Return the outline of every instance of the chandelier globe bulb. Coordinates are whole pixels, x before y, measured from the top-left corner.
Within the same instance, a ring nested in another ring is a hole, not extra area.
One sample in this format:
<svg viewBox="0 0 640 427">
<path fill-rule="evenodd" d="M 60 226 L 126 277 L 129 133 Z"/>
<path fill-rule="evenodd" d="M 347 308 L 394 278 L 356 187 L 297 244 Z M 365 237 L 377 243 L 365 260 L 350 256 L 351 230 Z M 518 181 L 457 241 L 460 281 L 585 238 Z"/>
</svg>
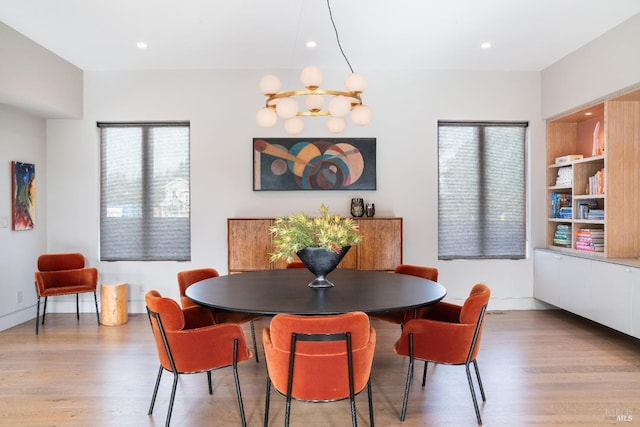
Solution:
<svg viewBox="0 0 640 427">
<path fill-rule="evenodd" d="M 284 121 L 284 127 L 286 132 L 291 135 L 297 135 L 303 130 L 304 126 L 303 120 L 299 116 L 295 116 L 291 118 Z"/>
<path fill-rule="evenodd" d="M 351 109 L 351 104 L 348 98 L 342 95 L 334 96 L 329 103 L 328 107 L 330 115 L 334 117 L 344 117 L 348 114 Z"/>
<path fill-rule="evenodd" d="M 362 93 L 366 89 L 367 83 L 366 79 L 362 74 L 354 72 L 347 77 L 346 84 L 346 88 L 348 92 Z"/>
<path fill-rule="evenodd" d="M 357 125 L 362 126 L 369 124 L 372 118 L 372 114 L 371 110 L 368 106 L 364 105 L 358 105 L 353 108 L 351 114 L 352 122 Z"/>
<path fill-rule="evenodd" d="M 300 80 L 304 87 L 310 90 L 314 90 L 321 86 L 323 80 L 323 76 L 322 72 L 320 68 L 316 66 L 306 66 L 302 71 L 300 76 Z"/>
<path fill-rule="evenodd" d="M 261 91 L 264 95 L 269 96 L 273 95 L 277 93 L 281 90 L 282 85 L 280 79 L 276 76 L 271 74 L 265 76 L 260 80 L 259 85 Z"/>
<path fill-rule="evenodd" d="M 298 103 L 294 99 L 290 98 L 283 98 L 279 99 L 276 105 L 276 112 L 278 116 L 284 120 L 290 119 L 294 117 L 298 114 L 299 108 Z"/>
<path fill-rule="evenodd" d="M 259 109 L 256 116 L 257 123 L 262 127 L 269 128 L 274 126 L 277 121 L 277 115 L 273 108 L 265 107 Z"/>
<path fill-rule="evenodd" d="M 341 133 L 346 127 L 346 121 L 344 118 L 338 117 L 332 117 L 334 116 L 328 118 L 327 125 L 328 129 L 333 133 Z"/>
</svg>

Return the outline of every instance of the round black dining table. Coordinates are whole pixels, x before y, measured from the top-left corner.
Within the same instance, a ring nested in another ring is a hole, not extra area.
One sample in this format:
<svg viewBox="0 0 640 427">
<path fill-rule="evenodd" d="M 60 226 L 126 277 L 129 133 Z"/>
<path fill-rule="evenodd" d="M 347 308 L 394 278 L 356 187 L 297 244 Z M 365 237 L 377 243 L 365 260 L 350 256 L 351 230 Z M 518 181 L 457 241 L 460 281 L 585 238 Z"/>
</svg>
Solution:
<svg viewBox="0 0 640 427">
<path fill-rule="evenodd" d="M 315 277 L 311 272 L 303 268 L 293 269 L 271 270 L 239 273 L 202 280 L 186 288 L 186 296 L 199 304 L 223 310 L 265 315 L 272 315 L 283 313 L 309 315 L 324 315 L 360 311 L 370 314 L 408 310 L 436 303 L 445 297 L 446 289 L 439 283 L 413 276 L 380 271 L 369 271 L 345 269 L 336 269 L 326 277 L 335 285 L 329 288 L 311 288 L 307 286 Z"/>
</svg>

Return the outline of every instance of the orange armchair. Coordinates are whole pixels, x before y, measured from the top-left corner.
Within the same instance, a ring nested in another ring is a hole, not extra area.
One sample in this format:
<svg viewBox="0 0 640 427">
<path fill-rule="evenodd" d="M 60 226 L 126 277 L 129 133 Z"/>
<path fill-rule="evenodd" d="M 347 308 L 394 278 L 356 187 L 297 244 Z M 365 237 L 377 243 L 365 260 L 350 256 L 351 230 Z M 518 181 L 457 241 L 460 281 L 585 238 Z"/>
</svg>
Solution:
<svg viewBox="0 0 640 427">
<path fill-rule="evenodd" d="M 198 306 L 182 309 L 174 300 L 162 297 L 159 292 L 152 290 L 145 295 L 146 306 L 154 337 L 160 365 L 148 415 L 152 415 L 153 410 L 162 374 L 166 370 L 173 373 L 174 377 L 165 426 L 169 427 L 179 375 L 206 372 L 209 386 L 209 395 L 213 393 L 211 377 L 211 370 L 232 366 L 234 374 L 238 403 L 243 427 L 246 423 L 237 368 L 238 363 L 251 358 L 251 353 L 247 348 L 242 329 L 236 323 L 216 324 L 212 314 L 208 309 Z"/>
<path fill-rule="evenodd" d="M 419 277 L 436 282 L 438 281 L 438 268 L 407 264 L 399 264 L 394 270 L 394 274 L 404 274 Z M 410 310 L 377 314 L 372 314 L 370 317 L 401 325 L 414 318 L 414 309 Z M 426 308 L 419 308 L 416 313 L 417 318 L 421 317 L 421 314 Z"/>
<path fill-rule="evenodd" d="M 401 421 L 405 420 L 408 397 L 414 366 L 414 359 L 425 360 L 422 383 L 424 388 L 428 362 L 456 365 L 465 365 L 467 377 L 477 418 L 478 424 L 482 423 L 469 365 L 473 363 L 482 399 L 486 401 L 485 395 L 481 380 L 476 358 L 479 350 L 482 332 L 484 315 L 490 298 L 490 290 L 486 285 L 476 284 L 472 289 L 469 296 L 461 307 L 444 301 L 426 308 L 420 319 L 412 319 L 405 324 L 400 338 L 394 345 L 395 352 L 399 355 L 410 357 L 401 417 Z"/>
<path fill-rule="evenodd" d="M 42 318 L 42 326 L 45 322 L 46 310 L 48 297 L 69 294 L 76 294 L 76 305 L 77 317 L 79 321 L 79 293 L 93 292 L 98 324 L 100 326 L 100 319 L 96 294 L 98 275 L 97 268 L 85 268 L 85 259 L 82 253 L 59 253 L 57 254 L 46 254 L 38 256 L 37 265 L 38 270 L 34 275 L 37 298 L 36 335 L 39 331 L 40 301 L 44 296 L 44 304 Z"/>
<path fill-rule="evenodd" d="M 177 277 L 181 303 L 182 308 L 194 307 L 199 305 L 187 297 L 185 293 L 186 289 L 193 284 L 199 281 L 220 276 L 215 268 L 201 268 L 178 272 Z M 255 330 L 254 321 L 260 318 L 260 316 L 244 313 L 228 311 L 218 310 L 210 308 L 216 323 L 243 323 L 250 322 L 250 325 L 255 357 L 257 363 L 259 362 Z"/>
<path fill-rule="evenodd" d="M 289 425 L 291 398 L 315 402 L 340 400 L 350 398 L 352 422 L 356 426 L 355 395 L 367 387 L 370 423 L 374 425 L 370 375 L 376 341 L 376 331 L 370 325 L 368 316 L 361 311 L 337 315 L 302 316 L 283 314 L 276 315 L 272 320 L 270 327 L 263 330 L 263 340 L 268 372 L 267 383 L 264 426 L 268 424 L 271 383 L 280 394 L 286 395 L 285 426 Z"/>
</svg>

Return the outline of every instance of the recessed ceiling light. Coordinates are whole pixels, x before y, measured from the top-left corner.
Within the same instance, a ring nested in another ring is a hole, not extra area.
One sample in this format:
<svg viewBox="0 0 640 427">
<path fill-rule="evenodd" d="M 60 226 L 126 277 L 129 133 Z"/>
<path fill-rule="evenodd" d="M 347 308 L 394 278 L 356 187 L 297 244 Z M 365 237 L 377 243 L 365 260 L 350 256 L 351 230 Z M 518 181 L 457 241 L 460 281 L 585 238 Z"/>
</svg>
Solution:
<svg viewBox="0 0 640 427">
<path fill-rule="evenodd" d="M 146 49 L 147 47 L 147 43 L 145 42 L 139 41 L 141 42 L 137 42 L 136 46 L 140 49 Z"/>
<path fill-rule="evenodd" d="M 491 48 L 491 43 L 489 42 L 485 42 L 480 45 L 480 47 L 483 49 L 487 49 Z"/>
<path fill-rule="evenodd" d="M 309 48 L 313 48 L 317 46 L 317 43 L 314 41 L 311 40 L 307 42 L 306 45 Z"/>
</svg>

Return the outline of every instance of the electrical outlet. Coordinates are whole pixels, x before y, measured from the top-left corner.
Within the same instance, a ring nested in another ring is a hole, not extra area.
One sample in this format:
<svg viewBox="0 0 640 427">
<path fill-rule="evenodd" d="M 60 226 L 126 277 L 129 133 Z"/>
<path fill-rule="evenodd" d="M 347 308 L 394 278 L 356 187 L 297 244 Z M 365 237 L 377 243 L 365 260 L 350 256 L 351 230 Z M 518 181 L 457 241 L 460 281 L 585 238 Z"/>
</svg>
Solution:
<svg viewBox="0 0 640 427">
<path fill-rule="evenodd" d="M 9 217 L 5 216 L 0 216 L 0 228 L 8 228 L 9 226 Z"/>
<path fill-rule="evenodd" d="M 21 304 L 23 297 L 22 291 L 17 291 L 16 296 L 16 302 Z"/>
</svg>

